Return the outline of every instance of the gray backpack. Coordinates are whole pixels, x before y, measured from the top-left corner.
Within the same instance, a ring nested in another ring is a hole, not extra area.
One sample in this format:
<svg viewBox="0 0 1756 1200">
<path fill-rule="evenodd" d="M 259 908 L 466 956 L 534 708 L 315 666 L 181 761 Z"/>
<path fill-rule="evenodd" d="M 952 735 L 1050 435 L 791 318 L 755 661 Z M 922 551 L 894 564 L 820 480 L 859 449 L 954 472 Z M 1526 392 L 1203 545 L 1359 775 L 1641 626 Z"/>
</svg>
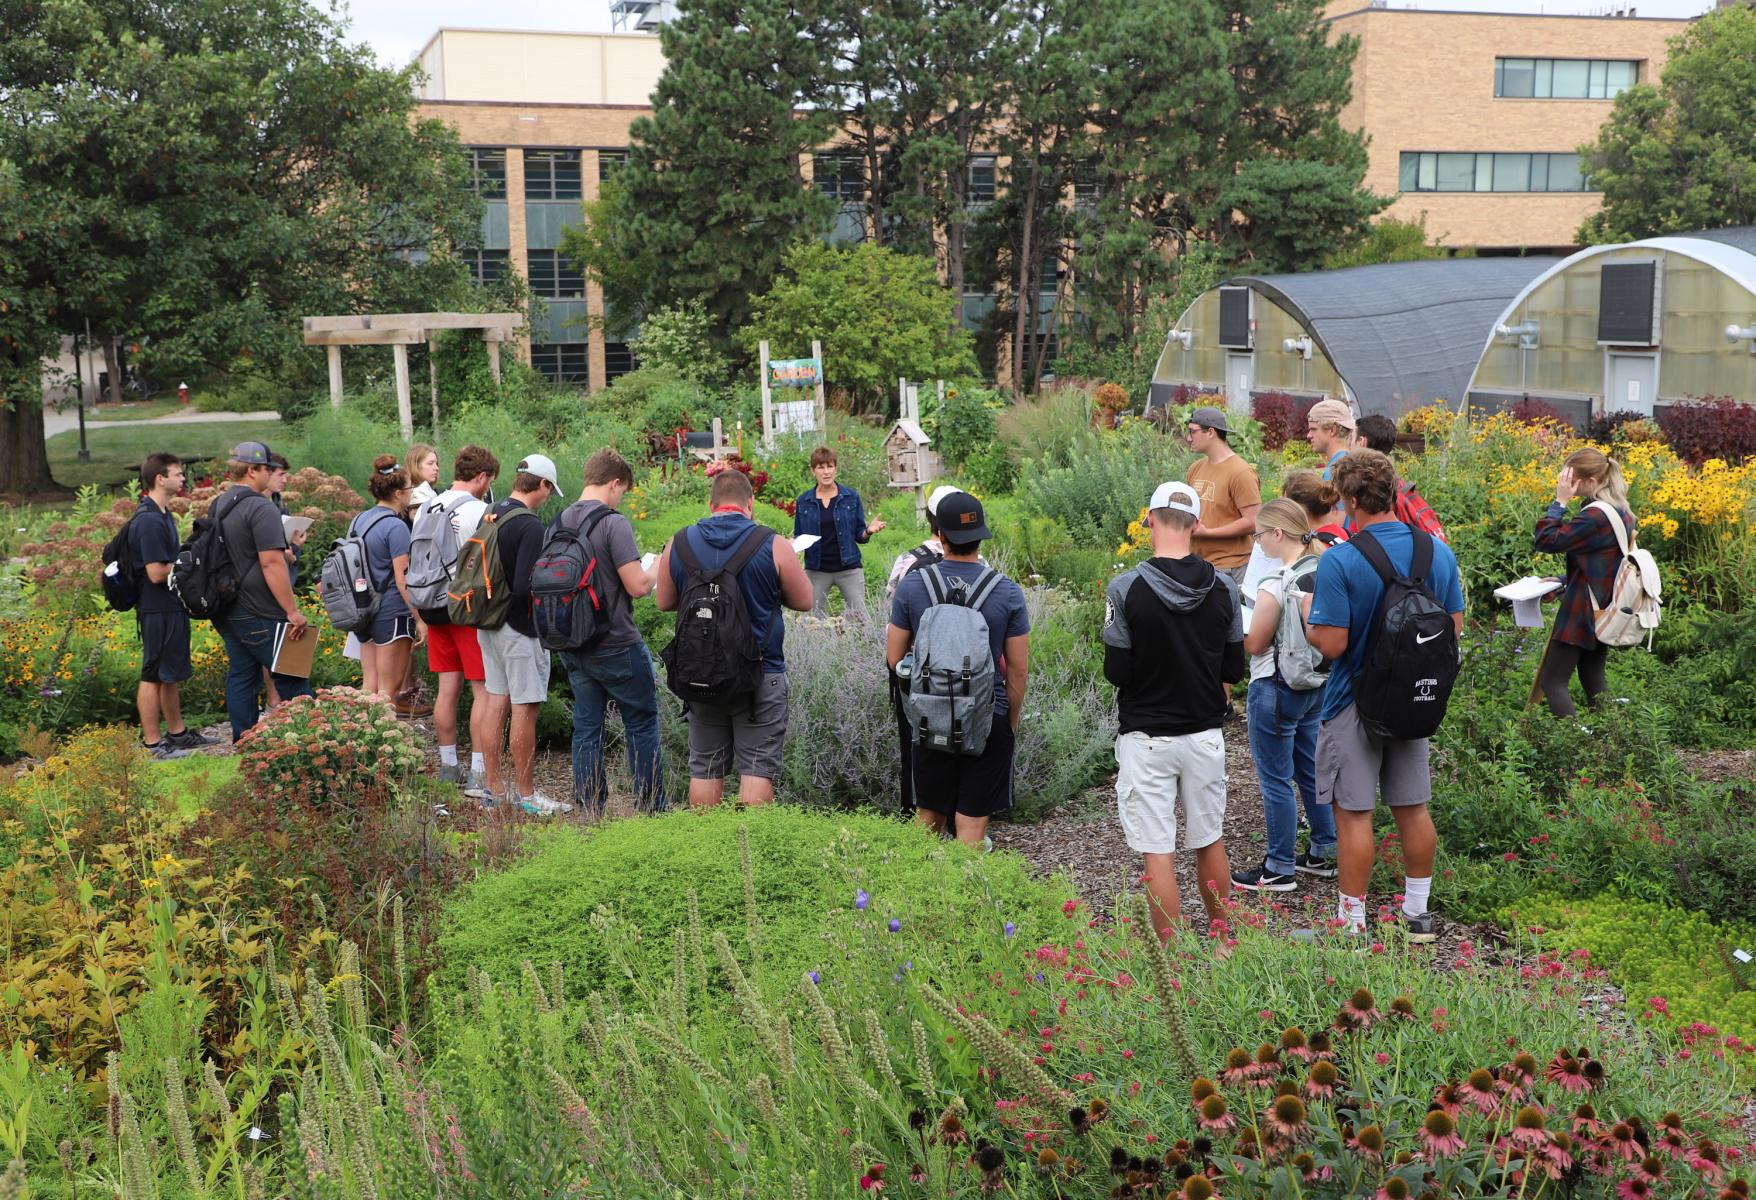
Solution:
<svg viewBox="0 0 1756 1200">
<path fill-rule="evenodd" d="M 939 563 L 919 569 L 931 604 L 922 616 L 913 643 L 913 664 L 905 708 L 917 746 L 945 753 L 978 757 L 984 751 L 994 717 L 996 668 L 991 649 L 989 626 L 980 609 L 1005 578 L 988 567 L 971 583 L 947 578 Z"/>
<path fill-rule="evenodd" d="M 474 498 L 463 493 L 444 504 L 437 499 L 427 503 L 419 512 L 413 523 L 410 548 L 410 558 L 405 580 L 410 599 L 417 610 L 443 609 L 449 604 L 449 591 L 460 553 L 461 546 L 453 520 L 455 513 Z"/>
<path fill-rule="evenodd" d="M 377 517 L 358 529 L 359 517 L 350 526 L 348 532 L 334 541 L 320 568 L 320 598 L 330 623 L 339 631 L 357 633 L 369 628 L 380 606 L 382 595 L 371 578 L 365 539 L 370 530 L 383 519 L 401 519 L 388 509 L 379 509 Z"/>
<path fill-rule="evenodd" d="M 1330 666 L 1309 642 L 1306 624 L 1299 603 L 1299 596 L 1307 589 L 1302 586 L 1316 574 L 1317 556 L 1307 555 L 1282 571 L 1283 585 L 1280 613 L 1272 648 L 1276 675 L 1289 689 L 1303 691 L 1314 690 L 1325 685 L 1329 677 Z"/>
</svg>

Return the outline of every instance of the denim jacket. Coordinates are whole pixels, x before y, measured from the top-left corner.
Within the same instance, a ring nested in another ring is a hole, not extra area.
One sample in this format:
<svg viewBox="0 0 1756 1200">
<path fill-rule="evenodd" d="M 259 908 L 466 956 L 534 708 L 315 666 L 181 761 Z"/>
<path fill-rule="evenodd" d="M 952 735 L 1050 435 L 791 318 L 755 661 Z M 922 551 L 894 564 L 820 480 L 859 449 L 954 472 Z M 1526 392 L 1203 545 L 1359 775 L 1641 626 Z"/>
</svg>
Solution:
<svg viewBox="0 0 1756 1200">
<path fill-rule="evenodd" d="M 837 494 L 829 505 L 844 570 L 851 570 L 863 566 L 858 546 L 868 541 L 867 522 L 859 493 L 838 483 Z M 821 528 L 823 509 L 812 487 L 799 497 L 796 504 L 794 535 L 811 534 L 827 537 L 828 533 Z M 807 570 L 820 570 L 821 552 L 817 544 L 804 552 L 804 564 Z"/>
</svg>

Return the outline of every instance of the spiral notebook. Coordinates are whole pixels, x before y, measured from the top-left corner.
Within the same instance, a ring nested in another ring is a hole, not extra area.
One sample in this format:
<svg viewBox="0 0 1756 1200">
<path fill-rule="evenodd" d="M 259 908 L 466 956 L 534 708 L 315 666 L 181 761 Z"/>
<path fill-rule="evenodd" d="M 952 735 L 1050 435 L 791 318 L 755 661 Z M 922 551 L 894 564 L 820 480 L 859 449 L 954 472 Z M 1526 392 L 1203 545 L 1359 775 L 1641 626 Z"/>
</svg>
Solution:
<svg viewBox="0 0 1756 1200">
<path fill-rule="evenodd" d="M 312 672 L 319 635 L 317 628 L 307 626 L 303 636 L 297 639 L 287 636 L 291 626 L 284 622 L 276 625 L 274 648 L 271 669 L 273 673 L 299 678 L 309 678 Z"/>
</svg>

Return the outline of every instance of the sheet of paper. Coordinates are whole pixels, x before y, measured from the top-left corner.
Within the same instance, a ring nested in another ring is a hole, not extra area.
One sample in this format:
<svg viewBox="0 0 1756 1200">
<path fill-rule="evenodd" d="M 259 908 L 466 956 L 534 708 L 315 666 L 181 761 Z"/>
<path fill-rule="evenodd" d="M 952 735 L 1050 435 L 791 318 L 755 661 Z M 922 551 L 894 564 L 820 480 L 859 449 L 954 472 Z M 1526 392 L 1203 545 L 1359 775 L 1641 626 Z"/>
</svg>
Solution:
<svg viewBox="0 0 1756 1200">
<path fill-rule="evenodd" d="M 286 535 L 289 539 L 298 534 L 307 533 L 314 523 L 312 518 L 286 514 L 283 518 L 283 527 Z"/>
<path fill-rule="evenodd" d="M 1495 595 L 1512 603 L 1515 626 L 1523 628 L 1542 628 L 1545 623 L 1541 610 L 1541 598 L 1561 589 L 1562 581 L 1540 577 L 1528 576 L 1494 590 Z"/>
<path fill-rule="evenodd" d="M 658 560 L 659 556 L 656 552 L 648 552 L 643 555 L 640 561 L 641 568 L 646 571 L 650 572 Z"/>
<path fill-rule="evenodd" d="M 792 539 L 793 548 L 801 554 L 822 540 L 820 535 L 802 534 Z"/>
</svg>

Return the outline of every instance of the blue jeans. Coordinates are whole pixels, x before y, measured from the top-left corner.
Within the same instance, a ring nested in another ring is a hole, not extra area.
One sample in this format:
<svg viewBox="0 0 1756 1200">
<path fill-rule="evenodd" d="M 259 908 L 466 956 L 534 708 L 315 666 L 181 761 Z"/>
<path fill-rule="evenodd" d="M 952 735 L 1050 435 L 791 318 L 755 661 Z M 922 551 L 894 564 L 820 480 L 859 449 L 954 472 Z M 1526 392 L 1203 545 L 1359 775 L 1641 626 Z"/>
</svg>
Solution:
<svg viewBox="0 0 1756 1200">
<path fill-rule="evenodd" d="M 261 715 L 258 698 L 262 685 L 262 671 L 272 664 L 276 631 L 283 622 L 249 613 L 240 607 L 235 607 L 214 623 L 228 654 L 229 666 L 226 683 L 226 704 L 234 742 L 257 723 Z M 313 694 L 309 679 L 273 673 L 271 678 L 282 701 Z M 316 629 L 309 629 L 304 636 L 317 636 Z"/>
<path fill-rule="evenodd" d="M 570 651 L 560 652 L 573 691 L 573 733 L 571 746 L 575 804 L 601 814 L 607 802 L 607 772 L 602 747 L 607 702 L 614 701 L 622 715 L 630 772 L 642 802 L 654 812 L 667 809 L 662 776 L 656 676 L 650 655 L 643 641 L 631 645 L 587 654 Z"/>
<path fill-rule="evenodd" d="M 1308 852 L 1315 859 L 1334 859 L 1336 852 L 1336 825 L 1331 807 L 1317 804 L 1316 749 L 1322 688 L 1299 692 L 1272 678 L 1255 680 L 1249 686 L 1247 704 L 1249 742 L 1259 778 L 1267 827 L 1266 867 L 1271 873 L 1292 875 L 1296 851 L 1297 811 L 1294 783 L 1302 797 L 1310 828 Z"/>
</svg>

